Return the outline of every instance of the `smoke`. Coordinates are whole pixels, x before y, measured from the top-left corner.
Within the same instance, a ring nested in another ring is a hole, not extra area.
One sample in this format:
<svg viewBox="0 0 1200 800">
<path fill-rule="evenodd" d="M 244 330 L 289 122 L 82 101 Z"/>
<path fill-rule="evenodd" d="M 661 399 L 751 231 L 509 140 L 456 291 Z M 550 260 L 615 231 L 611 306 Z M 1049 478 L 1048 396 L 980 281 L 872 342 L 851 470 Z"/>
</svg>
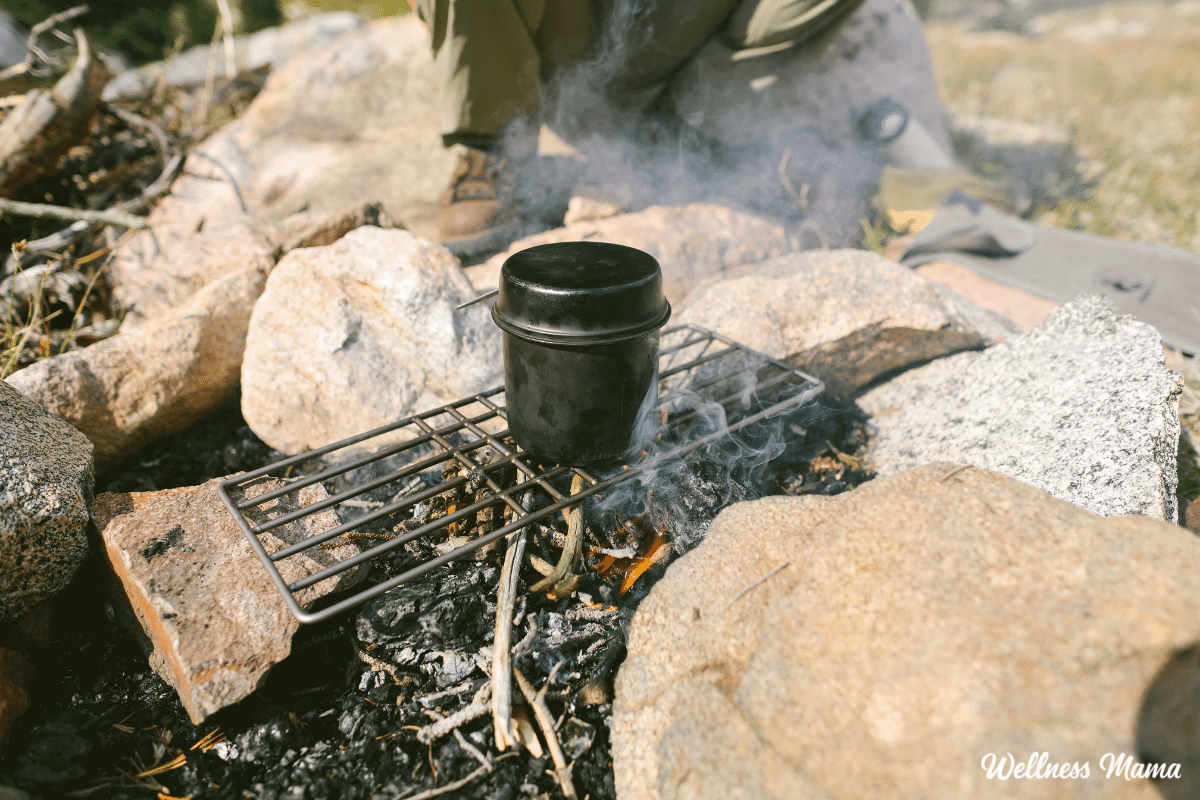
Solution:
<svg viewBox="0 0 1200 800">
<path fill-rule="evenodd" d="M 625 521 L 646 514 L 651 527 L 670 540 L 677 555 L 689 551 L 703 539 L 713 518 L 729 504 L 764 496 L 778 466 L 797 460 L 797 448 L 803 444 L 803 434 L 815 414 L 822 413 L 808 402 L 820 392 L 820 386 L 788 380 L 769 384 L 764 378 L 776 369 L 759 358 L 738 354 L 665 378 L 656 413 L 647 415 L 642 437 L 646 444 L 639 474 L 604 492 L 594 506 L 597 513 Z M 789 399 L 787 408 L 740 428 L 737 423 L 765 412 Z"/>
<path fill-rule="evenodd" d="M 684 119 L 674 106 L 668 76 L 662 80 L 642 79 L 656 52 L 651 0 L 616 0 L 594 51 L 585 61 L 560 69 L 545 85 L 542 117 L 518 121 L 509 130 L 509 150 L 528 152 L 530 137 L 542 122 L 574 146 L 584 158 L 539 159 L 516 189 L 526 218 L 547 225 L 559 225 L 572 190 L 582 186 L 602 195 L 622 198 L 629 212 L 654 204 L 677 205 L 703 201 L 729 205 L 776 218 L 792 227 L 804 247 L 844 246 L 860 234 L 857 221 L 865 209 L 863 201 L 876 187 L 882 161 L 859 142 L 831 142 L 816 128 L 772 111 L 773 119 L 785 122 L 764 127 L 762 119 L 748 117 L 737 141 L 718 142 Z"/>
</svg>

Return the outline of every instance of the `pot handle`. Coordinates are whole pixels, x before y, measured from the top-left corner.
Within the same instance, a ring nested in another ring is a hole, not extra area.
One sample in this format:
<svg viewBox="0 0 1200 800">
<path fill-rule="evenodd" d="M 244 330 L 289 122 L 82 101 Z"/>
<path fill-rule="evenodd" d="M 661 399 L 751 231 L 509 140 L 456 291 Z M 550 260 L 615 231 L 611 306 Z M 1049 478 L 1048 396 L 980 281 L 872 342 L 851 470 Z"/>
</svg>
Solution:
<svg viewBox="0 0 1200 800">
<path fill-rule="evenodd" d="M 497 288 L 489 291 L 470 300 L 464 302 L 456 306 L 456 310 L 462 309 L 466 307 L 483 301 L 489 299 L 498 295 L 499 289 Z"/>
</svg>

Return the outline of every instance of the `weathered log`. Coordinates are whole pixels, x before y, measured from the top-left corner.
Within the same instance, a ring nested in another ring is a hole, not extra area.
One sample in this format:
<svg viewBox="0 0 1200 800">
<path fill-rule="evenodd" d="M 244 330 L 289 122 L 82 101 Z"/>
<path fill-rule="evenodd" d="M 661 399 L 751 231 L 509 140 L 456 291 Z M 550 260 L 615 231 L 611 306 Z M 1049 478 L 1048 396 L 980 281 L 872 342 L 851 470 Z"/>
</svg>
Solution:
<svg viewBox="0 0 1200 800">
<path fill-rule="evenodd" d="M 99 107 L 101 91 L 108 78 L 107 70 L 93 54 L 83 32 L 77 29 L 78 58 L 69 72 L 50 90 L 33 90 L 27 93 L 24 102 L 7 115 L 0 125 L 0 197 L 9 197 L 18 188 L 55 167 L 67 150 L 85 136 Z"/>
</svg>

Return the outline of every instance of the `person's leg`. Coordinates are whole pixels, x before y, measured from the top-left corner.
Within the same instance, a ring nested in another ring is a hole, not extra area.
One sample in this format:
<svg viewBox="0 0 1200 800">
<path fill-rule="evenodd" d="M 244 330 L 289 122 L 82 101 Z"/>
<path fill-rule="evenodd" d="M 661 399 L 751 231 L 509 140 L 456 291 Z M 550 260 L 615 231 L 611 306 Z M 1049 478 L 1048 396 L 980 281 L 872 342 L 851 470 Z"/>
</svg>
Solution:
<svg viewBox="0 0 1200 800">
<path fill-rule="evenodd" d="M 523 163 L 535 155 L 541 96 L 541 77 L 585 53 L 593 35 L 592 0 L 418 0 L 414 2 L 415 11 L 429 27 L 441 94 L 441 130 L 444 144 L 459 150 L 455 171 L 437 206 L 439 237 L 462 255 L 498 245 L 514 226 L 517 214 L 514 191 Z"/>
<path fill-rule="evenodd" d="M 725 44 L 735 50 L 740 50 L 784 44 L 800 44 L 811 40 L 844 20 L 861 6 L 864 0 L 741 0 L 721 34 Z"/>
<path fill-rule="evenodd" d="M 786 183 L 775 177 L 803 215 L 822 230 L 825 240 L 836 246 L 853 238 L 866 199 L 877 190 L 884 159 L 878 147 L 862 138 L 855 125 L 860 116 L 886 96 L 892 98 L 917 120 L 945 152 L 952 152 L 930 58 L 921 26 L 907 0 L 864 0 L 843 20 L 820 29 L 815 39 L 736 50 L 727 45 L 724 34 L 714 37 L 671 81 L 672 100 L 682 117 L 705 134 L 760 160 L 771 175 L 786 175 Z M 757 41 L 767 40 L 760 27 Z"/>
<path fill-rule="evenodd" d="M 609 5 L 604 44 L 605 54 L 612 60 L 614 69 L 611 81 L 615 89 L 636 91 L 661 84 L 706 42 L 725 25 L 740 0 L 655 0 L 648 2 L 633 0 L 613 0 Z"/>
<path fill-rule="evenodd" d="M 540 101 L 539 81 L 540 61 L 532 31 L 538 30 L 546 0 L 414 0 L 413 5 L 417 14 L 429 27 L 441 94 L 441 131 L 445 145 L 461 144 L 482 149 L 491 148 L 505 128 L 515 120 L 536 115 Z"/>
</svg>

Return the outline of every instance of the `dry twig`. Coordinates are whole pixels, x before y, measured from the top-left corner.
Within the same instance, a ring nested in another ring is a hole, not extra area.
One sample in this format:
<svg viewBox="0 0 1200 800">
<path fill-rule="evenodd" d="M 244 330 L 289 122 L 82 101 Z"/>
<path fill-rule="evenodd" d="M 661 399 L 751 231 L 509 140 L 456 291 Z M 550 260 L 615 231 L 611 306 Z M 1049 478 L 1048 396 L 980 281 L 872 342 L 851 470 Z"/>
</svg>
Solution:
<svg viewBox="0 0 1200 800">
<path fill-rule="evenodd" d="M 791 562 L 785 561 L 779 564 L 767 573 L 741 590 L 727 605 L 723 610 L 723 612 L 727 611 L 739 600 L 748 593 L 788 566 Z"/>
<path fill-rule="evenodd" d="M 223 34 L 225 66 L 225 77 L 230 80 L 237 76 L 236 60 L 236 53 L 233 32 L 232 12 L 228 0 L 216 0 L 220 18 Z"/>
<path fill-rule="evenodd" d="M 458 790 L 476 778 L 490 771 L 490 767 L 482 766 L 462 779 L 416 794 L 406 796 L 400 800 L 428 800 L 446 793 Z"/>
<path fill-rule="evenodd" d="M 216 728 L 192 745 L 189 749 L 194 750 L 200 749 L 203 752 L 207 752 L 213 748 L 217 744 L 225 740 L 225 734 L 218 728 Z"/>
<path fill-rule="evenodd" d="M 111 103 L 105 103 L 105 109 L 110 113 L 131 127 L 142 129 L 150 133 L 154 140 L 160 156 L 165 164 L 170 159 L 170 146 L 169 139 L 161 126 L 150 120 Z"/>
<path fill-rule="evenodd" d="M 571 509 L 569 519 L 567 539 L 559 562 L 551 574 L 531 587 L 530 591 L 537 592 L 548 591 L 559 597 L 571 594 L 581 577 L 575 573 L 574 569 L 582 553 L 583 534 L 584 530 L 583 519 L 583 502 Z M 585 486 L 584 478 L 576 472 L 572 478 L 571 496 L 579 494 Z"/>
<path fill-rule="evenodd" d="M 521 563 L 523 559 L 526 540 L 527 529 L 523 528 L 510 535 L 501 573 L 498 592 L 493 645 L 493 658 L 491 674 L 492 698 L 491 705 L 497 750 L 503 751 L 518 742 L 512 730 L 511 711 L 511 660 L 512 620 Z M 531 493 L 527 493 L 524 502 L 528 503 Z"/>
<path fill-rule="evenodd" d="M 356 648 L 357 654 L 360 660 L 368 665 L 376 672 L 384 672 L 390 676 L 396 685 L 403 685 L 398 675 L 396 666 L 380 659 L 375 658 L 365 651 Z"/>
<path fill-rule="evenodd" d="M 477 748 L 468 742 L 459 729 L 454 729 L 453 734 L 460 747 L 478 761 L 484 767 L 490 772 L 492 769 L 492 765 L 489 759 Z"/>
<path fill-rule="evenodd" d="M 542 731 L 555 766 L 555 772 L 564 795 L 570 800 L 577 796 L 571 778 L 571 769 L 567 763 L 557 736 L 554 719 L 545 702 L 544 695 L 551 682 L 558 667 L 556 665 L 542 690 L 536 693 L 532 686 L 519 669 L 513 667 L 513 674 L 523 694 L 533 709 L 535 717 Z"/>
<path fill-rule="evenodd" d="M 952 470 L 942 477 L 939 482 L 945 482 L 956 475 L 972 467 L 972 465 L 962 465 Z"/>
<path fill-rule="evenodd" d="M 487 714 L 489 710 L 488 701 L 492 688 L 490 683 L 484 683 L 473 697 L 471 703 L 453 714 L 438 720 L 434 723 L 417 731 L 416 738 L 421 744 L 429 744 L 436 739 L 455 731 L 462 725 Z"/>
<path fill-rule="evenodd" d="M 0 198 L 0 213 L 39 218 L 48 218 L 91 222 L 137 229 L 143 229 L 148 226 L 145 218 L 117 210 L 95 210 L 77 209 L 46 204 L 21 202 Z"/>
<path fill-rule="evenodd" d="M 137 774 L 135 777 L 140 779 L 154 776 L 183 767 L 186 763 L 186 755 L 181 753 L 172 760 L 158 766 L 147 769 Z"/>
<path fill-rule="evenodd" d="M 26 73 L 32 69 L 35 58 L 41 57 L 46 60 L 45 54 L 41 52 L 38 43 L 41 35 L 63 22 L 68 21 L 82 15 L 88 11 L 89 7 L 84 4 L 57 13 L 33 26 L 27 41 L 27 52 L 23 61 L 0 72 L 0 81 Z"/>
</svg>

